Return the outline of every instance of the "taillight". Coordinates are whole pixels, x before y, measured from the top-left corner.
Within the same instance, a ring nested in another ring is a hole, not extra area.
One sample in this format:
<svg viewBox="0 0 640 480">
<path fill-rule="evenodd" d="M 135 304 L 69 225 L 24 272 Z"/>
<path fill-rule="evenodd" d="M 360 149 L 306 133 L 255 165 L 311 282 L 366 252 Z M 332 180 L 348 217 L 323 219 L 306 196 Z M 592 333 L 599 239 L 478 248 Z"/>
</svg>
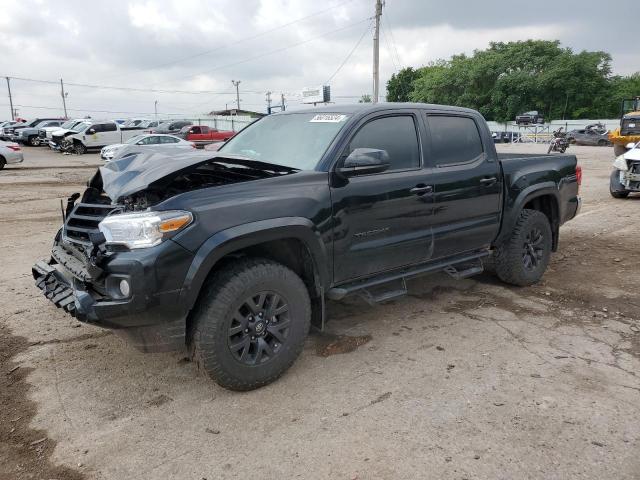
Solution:
<svg viewBox="0 0 640 480">
<path fill-rule="evenodd" d="M 575 172 L 576 177 L 576 181 L 578 185 L 578 189 L 579 191 L 582 181 L 582 168 L 579 164 L 578 166 L 577 164 Z"/>
<path fill-rule="evenodd" d="M 7 145 L 7 149 L 8 148 L 14 151 L 20 151 L 21 149 L 21 147 L 17 145 Z"/>
</svg>

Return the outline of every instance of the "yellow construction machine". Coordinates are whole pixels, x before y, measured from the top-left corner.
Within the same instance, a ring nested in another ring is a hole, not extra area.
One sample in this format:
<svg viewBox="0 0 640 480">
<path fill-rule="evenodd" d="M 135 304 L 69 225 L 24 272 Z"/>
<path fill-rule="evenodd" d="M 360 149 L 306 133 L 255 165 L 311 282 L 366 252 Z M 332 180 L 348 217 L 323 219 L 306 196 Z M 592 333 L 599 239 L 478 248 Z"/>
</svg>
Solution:
<svg viewBox="0 0 640 480">
<path fill-rule="evenodd" d="M 628 143 L 633 143 L 640 142 L 640 96 L 630 99 L 626 99 L 622 101 L 620 127 L 609 133 L 609 139 L 614 146 L 614 153 L 616 157 L 626 152 Z"/>
</svg>

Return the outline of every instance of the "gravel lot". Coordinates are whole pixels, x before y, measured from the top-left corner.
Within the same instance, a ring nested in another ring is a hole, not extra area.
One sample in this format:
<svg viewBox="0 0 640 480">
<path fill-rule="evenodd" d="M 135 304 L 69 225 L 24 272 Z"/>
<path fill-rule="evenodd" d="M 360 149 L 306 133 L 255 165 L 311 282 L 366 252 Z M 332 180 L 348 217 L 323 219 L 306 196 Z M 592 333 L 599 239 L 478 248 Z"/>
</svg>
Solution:
<svg viewBox="0 0 640 480">
<path fill-rule="evenodd" d="M 280 381 L 257 391 L 242 394 L 225 391 L 203 376 L 180 354 L 139 354 L 108 331 L 75 322 L 44 299 L 33 285 L 29 268 L 38 259 L 46 257 L 60 220 L 59 199 L 80 190 L 100 162 L 97 155 L 63 156 L 41 148 L 25 148 L 26 163 L 0 171 L 1 226 L 0 317 L 0 478 L 183 479 L 258 478 L 387 479 L 640 478 L 640 249 L 638 245 L 640 197 L 614 201 L 607 192 L 612 148 L 570 147 L 584 168 L 582 215 L 562 228 L 560 246 L 542 284 L 523 289 L 504 286 L 488 274 L 458 283 L 440 274 L 410 282 L 410 296 L 375 308 L 356 299 L 329 305 L 329 333 L 312 335 L 299 361 Z M 501 151 L 546 152 L 546 145 L 500 145 Z"/>
</svg>

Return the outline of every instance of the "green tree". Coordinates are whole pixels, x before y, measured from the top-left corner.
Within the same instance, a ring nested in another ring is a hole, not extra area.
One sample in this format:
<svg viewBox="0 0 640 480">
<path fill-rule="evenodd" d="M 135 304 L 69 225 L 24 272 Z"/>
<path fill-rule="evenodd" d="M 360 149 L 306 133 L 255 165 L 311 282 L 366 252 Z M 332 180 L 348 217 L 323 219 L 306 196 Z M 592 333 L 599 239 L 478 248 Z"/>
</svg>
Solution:
<svg viewBox="0 0 640 480">
<path fill-rule="evenodd" d="M 410 101 L 410 95 L 413 89 L 413 82 L 419 77 L 419 70 L 414 70 L 411 66 L 400 70 L 397 74 L 393 73 L 387 84 L 387 101 L 392 102 L 406 102 Z"/>
<path fill-rule="evenodd" d="M 370 94 L 363 94 L 359 100 L 358 103 L 370 103 L 372 102 L 372 98 Z"/>
<path fill-rule="evenodd" d="M 558 41 L 528 40 L 508 43 L 500 42 L 491 43 L 488 49 L 475 51 L 472 55 L 454 55 L 448 60 L 439 60 L 411 72 L 416 77 L 409 81 L 399 82 L 400 74 L 392 76 L 387 85 L 388 99 L 396 99 L 399 85 L 412 86 L 408 99 L 414 101 L 462 106 L 478 110 L 489 120 L 512 121 L 516 115 L 528 110 L 540 110 L 548 119 L 593 118 L 616 117 L 621 99 L 640 94 L 640 74 L 624 77 L 611 77 L 611 58 L 608 53 L 599 51 L 574 53 L 571 49 L 562 47 Z"/>
</svg>

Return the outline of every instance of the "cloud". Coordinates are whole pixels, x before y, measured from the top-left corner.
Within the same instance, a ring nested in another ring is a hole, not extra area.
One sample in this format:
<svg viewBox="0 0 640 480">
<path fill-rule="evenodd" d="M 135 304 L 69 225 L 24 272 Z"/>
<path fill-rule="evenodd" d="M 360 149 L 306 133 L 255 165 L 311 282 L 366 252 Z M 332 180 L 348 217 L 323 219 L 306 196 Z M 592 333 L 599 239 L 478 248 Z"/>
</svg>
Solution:
<svg viewBox="0 0 640 480">
<path fill-rule="evenodd" d="M 124 86 L 145 91 L 99 89 L 68 85 L 68 104 L 74 115 L 127 116 L 127 112 L 152 112 L 155 99 L 159 101 L 160 113 L 192 116 L 234 103 L 235 92 L 230 79 L 239 79 L 243 107 L 264 110 L 266 91 L 285 92 L 293 108 L 297 104 L 301 87 L 322 84 L 334 73 L 365 31 L 374 6 L 370 0 L 329 0 L 328 4 L 307 0 L 135 0 L 112 2 L 91 2 L 72 0 L 61 3 L 28 0 L 4 0 L 0 24 L 0 41 L 2 46 L 2 75 L 51 80 L 64 79 L 66 83 Z M 387 0 L 383 15 L 381 46 L 381 79 L 383 84 L 398 67 L 416 66 L 457 53 L 485 48 L 491 41 L 507 41 L 532 38 L 558 39 L 575 50 L 604 50 L 612 53 L 614 72 L 628 74 L 640 68 L 633 15 L 609 14 L 603 4 L 594 0 L 520 3 L 495 0 L 480 2 L 446 2 L 434 0 Z M 362 94 L 371 92 L 371 32 L 332 81 L 332 93 L 339 102 L 354 101 Z M 15 104 L 48 107 L 54 110 L 18 107 L 23 116 L 61 113 L 60 85 L 11 80 Z M 158 93 L 149 90 L 209 90 L 215 93 L 197 95 L 182 93 Z M 632 11 L 635 4 L 628 0 L 619 0 L 617 10 Z M 7 100 L 0 102 L 0 117 L 8 117 Z"/>
</svg>

